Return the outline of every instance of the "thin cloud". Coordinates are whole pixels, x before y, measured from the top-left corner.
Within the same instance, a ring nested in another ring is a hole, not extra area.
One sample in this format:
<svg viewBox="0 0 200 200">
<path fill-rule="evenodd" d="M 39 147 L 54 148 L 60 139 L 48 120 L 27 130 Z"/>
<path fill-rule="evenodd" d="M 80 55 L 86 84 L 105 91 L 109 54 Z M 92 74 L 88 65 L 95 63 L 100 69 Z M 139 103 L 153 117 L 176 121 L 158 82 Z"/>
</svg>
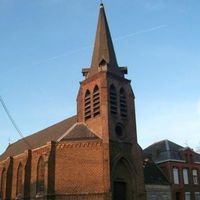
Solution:
<svg viewBox="0 0 200 200">
<path fill-rule="evenodd" d="M 46 63 L 50 61 L 55 60 L 59 58 L 64 57 L 68 55 L 74 54 L 89 48 L 90 47 L 92 46 L 90 45 L 86 45 L 88 46 L 81 47 L 81 48 L 69 51 L 66 52 L 52 57 L 42 60 L 41 60 L 38 62 L 32 64 L 31 66 L 39 65 L 43 63 Z"/>
<path fill-rule="evenodd" d="M 36 63 L 34 63 L 30 66 L 33 66 L 48 62 L 54 60 L 55 60 L 59 58 L 64 57 L 68 55 L 74 54 L 92 47 L 92 45 L 88 45 L 77 49 L 65 52 L 61 54 L 45 59 L 40 61 Z M 134 32 L 134 33 L 127 34 L 122 36 L 117 37 L 112 40 L 116 41 L 125 40 L 125 39 L 133 37 L 137 35 L 143 34 L 155 31 L 161 29 L 165 28 L 168 26 L 166 25 L 161 25 L 157 26 L 150 28 Z"/>
<path fill-rule="evenodd" d="M 139 35 L 145 33 L 151 32 L 159 29 L 165 28 L 168 26 L 166 25 L 160 25 L 158 26 L 157 26 L 147 29 L 139 31 L 129 34 L 121 36 L 118 37 L 114 39 L 115 41 L 122 40 L 132 37 L 136 35 Z"/>
</svg>

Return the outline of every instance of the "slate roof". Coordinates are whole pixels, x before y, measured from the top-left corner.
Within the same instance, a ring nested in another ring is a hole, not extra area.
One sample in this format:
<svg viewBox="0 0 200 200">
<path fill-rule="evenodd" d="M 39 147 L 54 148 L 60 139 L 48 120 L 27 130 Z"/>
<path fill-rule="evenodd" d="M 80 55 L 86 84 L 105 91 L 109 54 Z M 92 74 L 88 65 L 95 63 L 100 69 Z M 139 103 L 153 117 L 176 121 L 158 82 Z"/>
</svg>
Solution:
<svg viewBox="0 0 200 200">
<path fill-rule="evenodd" d="M 76 116 L 73 116 L 56 124 L 38 132 L 24 138 L 26 140 L 21 139 L 14 143 L 9 145 L 6 150 L 1 156 L 0 154 L 0 161 L 4 160 L 5 159 L 10 156 L 15 156 L 23 152 L 28 149 L 34 149 L 42 146 L 51 141 L 56 141 L 64 135 L 66 136 L 63 139 L 67 140 L 72 139 L 87 139 L 92 138 L 94 139 L 98 137 L 93 133 L 83 124 L 76 124 L 77 120 Z M 69 129 L 69 135 L 67 135 L 66 132 L 67 134 Z M 31 147 L 28 145 L 30 143 Z"/>
<path fill-rule="evenodd" d="M 155 163 L 151 162 L 147 162 L 144 168 L 144 176 L 145 184 L 163 185 L 170 185 L 169 181 L 167 179 L 163 173 L 160 169 L 161 168 L 157 167 Z"/>
<path fill-rule="evenodd" d="M 183 160 L 180 153 L 181 151 L 186 149 L 186 148 L 168 140 L 163 140 L 158 142 L 157 142 L 144 149 L 144 154 L 148 157 L 150 157 L 154 162 L 158 162 L 166 160 Z M 196 162 L 200 162 L 200 154 L 198 154 L 194 152 L 195 157 L 194 161 Z"/>
</svg>

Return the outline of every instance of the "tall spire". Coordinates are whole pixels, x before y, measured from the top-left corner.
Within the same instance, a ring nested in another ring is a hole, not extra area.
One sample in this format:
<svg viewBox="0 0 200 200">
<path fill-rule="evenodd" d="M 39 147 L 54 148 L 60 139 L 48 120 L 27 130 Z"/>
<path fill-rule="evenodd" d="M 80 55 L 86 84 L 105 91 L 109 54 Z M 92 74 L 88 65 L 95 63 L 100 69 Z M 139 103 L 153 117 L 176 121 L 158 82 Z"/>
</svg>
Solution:
<svg viewBox="0 0 200 200">
<path fill-rule="evenodd" d="M 100 10 L 99 15 L 97 28 L 95 42 L 93 52 L 92 60 L 90 68 L 88 71 L 83 71 L 83 73 L 85 72 L 87 76 L 88 77 L 89 77 L 95 74 L 100 71 L 109 71 L 120 74 L 120 70 L 118 67 L 113 45 L 111 35 L 109 29 L 103 4 L 101 2 L 100 6 Z"/>
</svg>

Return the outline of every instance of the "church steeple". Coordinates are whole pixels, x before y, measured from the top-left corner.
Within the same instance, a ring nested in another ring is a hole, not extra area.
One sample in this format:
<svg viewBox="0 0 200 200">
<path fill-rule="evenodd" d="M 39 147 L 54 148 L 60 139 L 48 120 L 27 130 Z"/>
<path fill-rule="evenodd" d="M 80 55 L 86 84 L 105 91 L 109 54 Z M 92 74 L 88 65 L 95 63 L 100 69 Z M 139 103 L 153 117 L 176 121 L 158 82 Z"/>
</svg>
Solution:
<svg viewBox="0 0 200 200">
<path fill-rule="evenodd" d="M 90 76 L 95 73 L 98 72 L 98 67 L 102 64 L 106 63 L 107 64 L 109 69 L 108 70 L 111 68 L 113 69 L 118 67 L 118 66 L 113 45 L 111 36 L 104 8 L 103 4 L 100 4 L 100 9 L 98 23 L 97 28 L 95 41 L 92 59 L 91 66 L 89 73 Z"/>
<path fill-rule="evenodd" d="M 77 122 L 85 124 L 89 130 L 90 130 L 102 140 L 103 146 L 102 156 L 105 176 L 104 181 L 104 186 L 113 200 L 121 199 L 126 200 L 146 200 L 143 175 L 143 162 L 142 151 L 137 142 L 137 137 L 135 113 L 135 98 L 131 86 L 131 81 L 125 78 L 124 76 L 127 72 L 127 67 L 119 67 L 115 54 L 113 45 L 107 21 L 103 4 L 100 4 L 100 9 L 93 54 L 91 65 L 90 67 L 82 71 L 85 78 L 80 84 L 80 87 L 77 98 Z"/>
<path fill-rule="evenodd" d="M 84 76 L 89 77 L 90 77 L 97 73 L 101 71 L 108 71 L 112 73 L 114 73 L 120 76 L 123 76 L 126 72 L 126 68 L 122 67 L 119 67 L 117 61 L 115 53 L 111 36 L 106 16 L 104 6 L 101 2 L 100 7 L 98 22 L 94 46 L 92 60 L 90 68 L 84 69 L 82 70 Z"/>
</svg>

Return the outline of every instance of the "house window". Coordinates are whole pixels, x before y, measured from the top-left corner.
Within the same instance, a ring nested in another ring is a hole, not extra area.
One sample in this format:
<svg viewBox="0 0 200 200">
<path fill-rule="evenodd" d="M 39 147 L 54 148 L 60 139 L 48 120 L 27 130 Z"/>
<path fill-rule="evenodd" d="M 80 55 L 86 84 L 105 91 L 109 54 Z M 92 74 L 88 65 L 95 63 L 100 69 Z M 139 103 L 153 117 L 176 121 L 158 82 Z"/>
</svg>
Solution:
<svg viewBox="0 0 200 200">
<path fill-rule="evenodd" d="M 191 200 L 191 197 L 190 192 L 185 192 L 185 200 Z"/>
<path fill-rule="evenodd" d="M 127 108 L 126 97 L 125 92 L 123 88 L 121 88 L 120 91 L 120 114 L 122 118 L 126 118 L 127 116 Z"/>
<path fill-rule="evenodd" d="M 153 194 L 151 194 L 150 197 L 151 200 L 156 200 L 157 199 L 157 195 Z"/>
<path fill-rule="evenodd" d="M 85 108 L 85 120 L 89 119 L 90 117 L 91 119 L 91 97 L 90 92 L 88 89 L 85 94 L 85 106 L 84 104 Z"/>
<path fill-rule="evenodd" d="M 4 199 L 5 197 L 6 183 L 6 172 L 5 168 L 4 168 L 1 175 L 1 198 Z"/>
<path fill-rule="evenodd" d="M 165 194 L 162 195 L 162 200 L 169 200 L 169 195 Z"/>
<path fill-rule="evenodd" d="M 178 168 L 173 168 L 173 174 L 174 184 L 179 184 L 179 173 Z"/>
<path fill-rule="evenodd" d="M 111 85 L 110 88 L 110 96 L 109 94 L 110 98 L 110 113 L 113 115 L 117 115 L 117 94 L 116 89 L 114 85 Z"/>
<path fill-rule="evenodd" d="M 23 168 L 21 162 L 18 167 L 17 174 L 17 183 L 16 194 L 18 197 L 22 195 L 23 183 Z"/>
<path fill-rule="evenodd" d="M 188 169 L 183 169 L 183 180 L 184 184 L 189 184 L 188 173 Z"/>
<path fill-rule="evenodd" d="M 192 170 L 193 182 L 194 184 L 198 184 L 198 174 L 196 169 L 194 169 Z"/>
<path fill-rule="evenodd" d="M 40 157 L 38 162 L 37 169 L 37 193 L 41 193 L 45 191 L 44 190 L 45 188 L 44 189 L 45 183 L 44 185 L 45 175 L 45 163 L 43 157 Z"/>
<path fill-rule="evenodd" d="M 195 200 L 200 200 L 200 192 L 195 192 Z"/>
<path fill-rule="evenodd" d="M 98 86 L 95 86 L 93 93 L 93 115 L 94 117 L 100 114 L 100 94 Z"/>
</svg>

